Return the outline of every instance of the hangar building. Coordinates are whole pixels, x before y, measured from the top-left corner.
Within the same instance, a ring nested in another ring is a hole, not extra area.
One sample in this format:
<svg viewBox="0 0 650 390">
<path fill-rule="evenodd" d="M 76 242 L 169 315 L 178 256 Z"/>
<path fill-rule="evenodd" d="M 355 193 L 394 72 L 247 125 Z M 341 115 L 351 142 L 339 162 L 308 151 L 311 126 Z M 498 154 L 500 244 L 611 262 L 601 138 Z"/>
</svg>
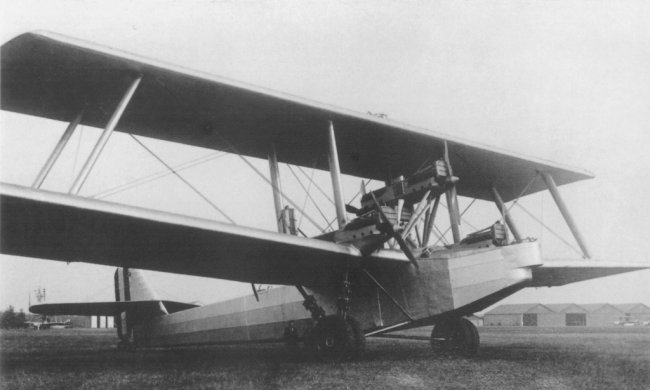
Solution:
<svg viewBox="0 0 650 390">
<path fill-rule="evenodd" d="M 610 304 L 604 303 L 579 305 L 574 303 L 554 304 L 528 303 L 530 304 L 509 304 L 501 305 L 485 313 L 484 326 L 537 326 L 541 327 L 584 326 L 602 327 L 607 326 L 637 326 L 650 325 L 650 307 L 641 303 L 619 304 Z"/>
<path fill-rule="evenodd" d="M 528 304 L 507 304 L 501 305 L 484 314 L 484 326 L 545 326 L 538 323 L 540 318 L 545 318 L 549 315 L 554 314 L 552 310 L 544 305 L 539 303 L 532 303 Z"/>
<path fill-rule="evenodd" d="M 612 326 L 616 324 L 616 322 L 621 320 L 621 317 L 625 314 L 617 306 L 611 304 L 601 303 L 595 304 L 586 304 L 580 305 L 588 311 L 589 315 L 588 322 L 588 326 L 602 327 L 607 326 Z"/>
</svg>

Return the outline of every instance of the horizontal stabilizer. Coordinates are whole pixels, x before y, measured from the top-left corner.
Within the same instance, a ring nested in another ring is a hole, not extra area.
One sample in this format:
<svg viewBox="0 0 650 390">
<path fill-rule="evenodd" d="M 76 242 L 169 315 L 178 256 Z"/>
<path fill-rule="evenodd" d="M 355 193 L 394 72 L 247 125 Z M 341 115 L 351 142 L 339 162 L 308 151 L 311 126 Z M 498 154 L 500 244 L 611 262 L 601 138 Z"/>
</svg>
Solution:
<svg viewBox="0 0 650 390">
<path fill-rule="evenodd" d="M 41 304 L 30 306 L 30 312 L 43 315 L 71 315 L 94 316 L 114 316 L 126 311 L 132 312 L 142 316 L 152 316 L 164 313 L 161 307 L 161 303 L 167 311 L 171 313 L 196 307 L 198 305 L 171 301 L 159 301 L 152 300 L 148 301 L 87 302 L 79 303 L 61 303 Z"/>
<path fill-rule="evenodd" d="M 533 287 L 543 287 L 560 286 L 576 282 L 597 278 L 650 268 L 650 264 L 606 262 L 587 260 L 581 260 L 561 261 L 548 261 L 543 265 L 533 269 L 533 278 L 528 286 Z"/>
</svg>

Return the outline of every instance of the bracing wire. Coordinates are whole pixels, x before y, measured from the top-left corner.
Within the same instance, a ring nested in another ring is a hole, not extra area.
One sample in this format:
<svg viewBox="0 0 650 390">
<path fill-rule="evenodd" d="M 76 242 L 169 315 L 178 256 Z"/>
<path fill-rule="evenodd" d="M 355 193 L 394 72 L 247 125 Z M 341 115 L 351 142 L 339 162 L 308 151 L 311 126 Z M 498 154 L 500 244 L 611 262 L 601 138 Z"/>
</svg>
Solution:
<svg viewBox="0 0 650 390">
<path fill-rule="evenodd" d="M 576 248 L 569 242 L 549 227 L 545 224 L 544 225 L 543 221 L 538 218 L 532 213 L 526 209 L 523 205 L 519 204 L 517 204 L 523 211 L 536 221 L 544 228 L 565 244 L 571 249 L 577 253 L 582 257 L 583 253 Z"/>
<path fill-rule="evenodd" d="M 90 198 L 104 199 L 105 198 L 128 190 L 139 186 L 174 174 L 174 172 L 166 169 L 140 178 L 124 184 L 107 189 L 90 196 Z M 225 156 L 226 152 L 214 152 L 205 156 L 192 160 L 186 162 L 173 167 L 174 171 L 179 172 L 186 170 L 193 167 L 216 159 Z"/>
<path fill-rule="evenodd" d="M 313 182 L 314 187 L 319 190 L 319 191 L 330 203 L 335 204 L 334 200 L 332 200 L 328 194 L 314 181 L 312 180 L 302 167 L 298 166 L 298 170 L 306 176 L 309 180 Z"/>
<path fill-rule="evenodd" d="M 301 188 L 305 191 L 306 197 L 305 201 L 305 205 L 303 205 L 303 209 L 306 205 L 306 203 L 307 199 L 311 200 L 312 204 L 316 207 L 317 210 L 326 222 L 328 222 L 328 218 L 327 217 L 310 194 L 311 185 L 313 184 L 313 180 L 310 180 L 309 189 L 304 186 L 304 185 L 291 166 L 292 165 L 286 164 L 290 171 L 297 181 Z"/>
<path fill-rule="evenodd" d="M 321 226 L 302 209 L 298 206 L 285 194 L 279 189 L 275 187 L 265 175 L 261 172 L 232 145 L 227 139 L 217 132 L 215 132 L 228 146 L 231 151 L 236 154 L 258 175 L 280 193 L 282 197 L 296 209 L 309 221 L 321 231 L 325 231 Z M 189 110 L 198 114 L 202 113 L 197 108 L 182 100 L 160 80 L 155 80 L 161 85 L 164 91 L 181 106 L 186 106 Z M 333 202 L 328 196 L 328 200 Z"/>
<path fill-rule="evenodd" d="M 470 223 L 465 219 L 462 219 L 461 217 L 461 221 L 471 228 L 475 230 L 481 230 Z M 472 205 L 477 199 L 475 197 L 471 202 L 464 210 L 460 215 L 462 217 L 465 213 Z M 444 208 L 448 210 L 448 207 L 445 205 L 441 203 L 439 204 Z M 450 229 L 449 227 L 448 231 Z"/>
<path fill-rule="evenodd" d="M 528 183 L 525 187 L 520 193 L 514 200 L 513 202 L 507 209 L 508 212 L 517 204 L 519 200 L 529 189 L 536 180 L 538 177 L 540 173 L 539 174 L 539 170 Z"/>
<path fill-rule="evenodd" d="M 265 181 L 275 190 L 277 190 L 286 201 L 303 215 L 309 221 L 322 232 L 326 231 L 322 227 L 292 200 L 282 191 L 278 188 L 261 172 L 243 155 L 235 151 L 240 158 L 257 174 Z M 231 144 L 232 149 L 234 149 Z"/>
<path fill-rule="evenodd" d="M 303 234 L 304 235 L 300 229 L 301 225 L 302 227 L 302 222 L 304 218 L 304 216 L 301 212 L 300 217 L 300 219 L 298 225 L 297 230 Z M 305 208 L 307 203 L 308 198 L 306 196 L 303 203 L 303 208 Z M 308 187 L 308 190 L 307 195 L 308 195 L 310 190 L 311 190 L 312 183 L 310 180 L 310 183 Z M 312 172 L 312 178 L 315 173 L 315 169 L 313 169 Z"/>
<path fill-rule="evenodd" d="M 478 199 L 474 198 L 466 208 L 460 213 L 460 217 L 462 218 L 462 217 L 470 208 L 475 202 Z M 442 240 L 447 233 L 451 230 L 451 226 L 446 229 L 444 233 L 441 233 L 441 237 L 432 245 L 435 245 Z M 466 222 L 469 226 L 476 230 L 479 230 L 470 224 Z M 434 227 L 440 232 L 440 231 L 434 223 Z"/>
<path fill-rule="evenodd" d="M 214 209 L 222 215 L 229 221 L 233 224 L 237 225 L 237 223 L 220 208 L 215 204 L 175 170 L 163 160 L 149 148 L 136 137 L 132 134 L 129 135 L 141 146 L 155 158 L 177 177 L 182 181 L 191 189 L 205 201 Z"/>
<path fill-rule="evenodd" d="M 361 194 L 361 190 L 359 190 L 348 203 L 349 204 L 355 201 L 357 197 Z M 332 225 L 337 221 L 337 217 L 336 217 L 330 221 L 329 222 L 326 228 L 327 229 L 331 228 Z M 363 183 L 361 187 L 364 188 L 373 180 L 372 179 L 368 179 L 367 183 L 362 180 L 362 184 Z"/>
</svg>

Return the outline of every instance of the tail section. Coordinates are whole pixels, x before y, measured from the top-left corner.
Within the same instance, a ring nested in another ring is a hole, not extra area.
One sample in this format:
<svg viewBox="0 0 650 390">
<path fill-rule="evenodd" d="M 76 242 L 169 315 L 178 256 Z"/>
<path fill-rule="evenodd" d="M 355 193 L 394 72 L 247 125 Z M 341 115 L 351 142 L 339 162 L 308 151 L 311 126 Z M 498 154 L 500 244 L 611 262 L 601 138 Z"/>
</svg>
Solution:
<svg viewBox="0 0 650 390">
<path fill-rule="evenodd" d="M 156 293 L 150 286 L 139 269 L 118 268 L 114 274 L 115 292 L 116 301 L 121 302 L 144 301 L 154 301 L 158 302 L 158 314 L 169 314 L 165 306 Z M 122 341 L 129 342 L 133 341 L 133 326 L 136 321 L 139 313 L 132 310 L 125 310 L 115 316 L 115 320 L 118 336 Z"/>
<path fill-rule="evenodd" d="M 140 270 L 127 268 L 118 268 L 116 270 L 114 279 L 115 283 L 115 291 L 116 301 L 149 301 L 151 300 L 160 301 L 158 295 L 150 286 Z"/>
<path fill-rule="evenodd" d="M 149 285 L 140 270 L 125 268 L 118 268 L 114 273 L 115 295 L 115 301 L 109 302 L 90 302 L 56 303 L 41 304 L 30 306 L 30 311 L 37 314 L 48 315 L 114 316 L 118 335 L 122 341 L 118 346 L 132 346 L 134 339 L 134 326 L 136 330 L 136 336 L 140 337 L 138 333 L 142 334 L 147 330 L 138 330 L 153 318 L 163 315 L 198 307 L 194 304 L 165 300 L 161 300 L 158 295 Z"/>
</svg>

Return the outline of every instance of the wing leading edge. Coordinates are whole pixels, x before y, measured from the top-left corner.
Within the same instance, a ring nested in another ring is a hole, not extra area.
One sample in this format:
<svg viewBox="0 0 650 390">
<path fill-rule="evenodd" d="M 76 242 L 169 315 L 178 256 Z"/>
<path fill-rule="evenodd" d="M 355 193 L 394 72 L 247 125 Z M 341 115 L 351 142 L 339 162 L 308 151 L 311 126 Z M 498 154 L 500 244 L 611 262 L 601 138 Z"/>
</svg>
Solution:
<svg viewBox="0 0 650 390">
<path fill-rule="evenodd" d="M 359 265 L 362 259 L 359 251 L 354 247 L 233 225 L 202 219 L 22 187 L 2 183 L 0 187 L 0 251 L 4 254 L 63 261 L 80 261 L 98 264 L 151 270 L 248 282 L 305 286 L 327 284 L 330 276 L 337 275 L 348 267 Z M 392 261 L 386 257 L 377 261 Z"/>
<path fill-rule="evenodd" d="M 228 150 L 255 157 L 268 158 L 268 145 L 274 144 L 279 161 L 327 170 L 327 125 L 331 119 L 335 124 L 341 173 L 385 181 L 389 172 L 395 175 L 412 175 L 426 160 L 443 156 L 444 142 L 448 140 L 455 175 L 462 179 L 456 187 L 460 196 L 491 200 L 490 186 L 497 187 L 505 201 L 545 189 L 542 181 L 536 181 L 522 194 L 530 180 L 539 170 L 550 173 L 559 185 L 593 177 L 590 172 L 524 156 L 413 126 L 320 103 L 140 57 L 105 47 L 47 32 L 22 34 L 1 46 L 1 108 L 5 110 L 69 122 L 82 107 L 86 107 L 81 124 L 104 128 L 111 112 L 134 77 L 142 75 L 143 79 L 116 130 L 164 140 L 220 150 Z"/>
</svg>

